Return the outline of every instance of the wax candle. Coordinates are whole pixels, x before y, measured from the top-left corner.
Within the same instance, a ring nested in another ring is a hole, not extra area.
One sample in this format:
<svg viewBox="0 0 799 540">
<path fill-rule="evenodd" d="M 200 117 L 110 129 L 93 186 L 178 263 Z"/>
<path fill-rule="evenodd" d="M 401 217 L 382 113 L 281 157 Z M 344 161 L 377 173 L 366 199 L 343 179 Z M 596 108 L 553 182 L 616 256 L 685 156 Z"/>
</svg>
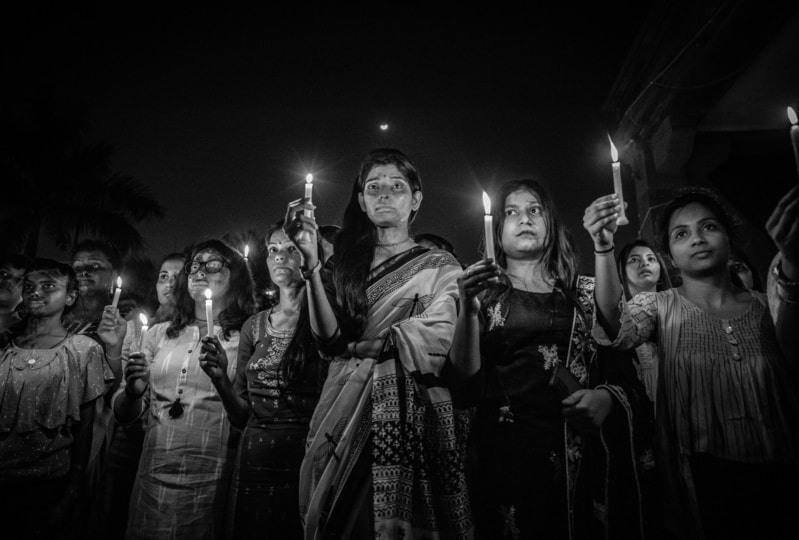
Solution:
<svg viewBox="0 0 799 540">
<path fill-rule="evenodd" d="M 249 249 L 249 245 L 247 244 L 245 244 L 244 251 L 244 261 L 246 265 L 248 262 Z"/>
<path fill-rule="evenodd" d="M 306 175 L 305 182 L 306 180 L 305 189 L 305 198 L 307 199 L 307 203 L 312 203 L 313 178 L 313 174 L 310 173 Z M 304 211 L 305 216 L 309 217 L 313 217 L 313 210 L 306 208 Z"/>
<path fill-rule="evenodd" d="M 797 115 L 793 108 L 789 106 L 787 109 L 788 118 L 791 124 L 790 133 L 791 140 L 793 148 L 794 156 L 797 168 L 797 172 L 799 175 L 799 125 L 797 125 Z"/>
<path fill-rule="evenodd" d="M 611 148 L 612 165 L 614 192 L 619 200 L 620 208 L 619 214 L 616 221 L 617 225 L 625 225 L 629 223 L 629 221 L 626 215 L 622 187 L 620 164 L 618 161 L 618 152 L 609 135 L 608 136 Z"/>
<path fill-rule="evenodd" d="M 122 291 L 121 286 L 122 288 L 122 282 L 121 277 L 118 277 L 114 295 L 113 300 L 111 306 L 114 310 L 117 308 L 120 297 Z"/>
<path fill-rule="evenodd" d="M 206 289 L 205 292 L 206 301 L 205 302 L 206 313 L 207 331 L 207 336 L 211 337 L 214 335 L 213 331 L 214 327 L 213 316 L 212 293 L 210 289 Z"/>
<path fill-rule="evenodd" d="M 484 222 L 485 248 L 485 254 L 483 258 L 495 260 L 495 258 L 493 224 L 491 210 L 491 202 L 489 196 L 483 191 L 483 203 L 485 211 Z"/>
<path fill-rule="evenodd" d="M 139 318 L 141 322 L 140 338 L 139 349 L 140 352 L 143 348 L 144 337 L 148 329 L 148 319 L 144 313 L 140 313 Z"/>
</svg>

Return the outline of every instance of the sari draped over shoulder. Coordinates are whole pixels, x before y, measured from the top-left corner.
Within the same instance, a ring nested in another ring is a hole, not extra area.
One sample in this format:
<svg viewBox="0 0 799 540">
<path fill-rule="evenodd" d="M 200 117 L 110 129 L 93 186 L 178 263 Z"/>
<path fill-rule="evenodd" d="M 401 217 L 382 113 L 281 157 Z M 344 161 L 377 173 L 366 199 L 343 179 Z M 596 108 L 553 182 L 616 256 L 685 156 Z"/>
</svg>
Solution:
<svg viewBox="0 0 799 540">
<path fill-rule="evenodd" d="M 331 514 L 356 512 L 350 493 L 372 502 L 375 538 L 471 538 L 472 524 L 465 476 L 462 438 L 449 391 L 439 379 L 453 336 L 457 312 L 457 277 L 462 267 L 446 251 L 415 248 L 388 260 L 373 271 L 366 288 L 369 305 L 366 329 L 361 339 L 386 338 L 380 358 L 351 358 L 340 355 L 332 358 L 322 394 L 313 416 L 300 475 L 300 510 L 307 539 L 323 538 L 333 534 L 328 527 Z"/>
</svg>

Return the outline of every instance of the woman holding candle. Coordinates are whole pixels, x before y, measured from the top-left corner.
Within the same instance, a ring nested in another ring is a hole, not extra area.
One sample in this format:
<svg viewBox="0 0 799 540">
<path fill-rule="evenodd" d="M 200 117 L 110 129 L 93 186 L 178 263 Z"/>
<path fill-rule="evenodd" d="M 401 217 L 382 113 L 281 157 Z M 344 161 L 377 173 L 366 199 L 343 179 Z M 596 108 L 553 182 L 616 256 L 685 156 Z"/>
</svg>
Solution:
<svg viewBox="0 0 799 540">
<path fill-rule="evenodd" d="M 89 537 L 111 540 L 124 537 L 127 520 L 129 500 L 139 462 L 147 416 L 142 414 L 140 421 L 125 425 L 115 422 L 113 437 L 109 445 L 100 479 L 101 484 L 96 494 L 89 526 Z M 117 311 L 107 306 L 96 332 L 104 344 L 109 357 L 120 359 L 123 372 L 131 352 L 140 351 L 145 331 L 142 319 L 125 321 Z M 146 319 L 148 327 L 169 320 L 175 308 L 175 289 L 178 278 L 184 267 L 185 255 L 181 253 L 171 253 L 163 258 L 159 266 L 154 289 L 158 307 L 154 315 Z M 121 388 L 126 384 L 123 378 Z"/>
<path fill-rule="evenodd" d="M 302 252 L 312 330 L 321 354 L 331 360 L 327 379 L 310 425 L 309 441 L 300 474 L 300 509 L 307 538 L 335 538 L 466 537 L 472 530 L 459 436 L 463 435 L 455 417 L 449 393 L 440 380 L 441 370 L 452 336 L 456 314 L 456 277 L 461 267 L 448 252 L 419 247 L 411 238 L 409 227 L 422 201 L 422 185 L 415 167 L 404 154 L 391 148 L 371 151 L 362 164 L 336 240 L 334 256 L 322 271 L 317 249 L 317 224 L 302 211 L 308 206 L 301 200 L 289 205 L 285 229 Z"/>
<path fill-rule="evenodd" d="M 115 418 L 121 423 L 135 422 L 143 414 L 148 414 L 142 453 L 130 503 L 127 538 L 218 538 L 223 534 L 225 501 L 232 457 L 228 442 L 229 426 L 220 396 L 202 369 L 201 363 L 214 354 L 210 351 L 221 347 L 230 361 L 226 377 L 234 379 L 240 327 L 252 313 L 254 302 L 252 279 L 241 254 L 221 240 L 207 240 L 194 246 L 175 288 L 175 309 L 170 320 L 151 326 L 144 339 L 143 352 L 133 352 L 125 369 L 126 386 L 115 394 L 113 401 Z M 212 291 L 214 335 L 206 336 L 205 289 Z"/>
<path fill-rule="evenodd" d="M 671 288 L 671 282 L 665 262 L 658 252 L 646 241 L 641 238 L 629 243 L 622 248 L 617 259 L 617 265 L 618 275 L 624 292 L 625 300 L 629 300 L 636 295 L 642 292 L 656 292 Z M 635 348 L 635 365 L 638 376 L 645 386 L 648 397 L 653 403 L 656 389 L 658 359 L 656 345 L 651 342 L 646 342 Z"/>
<path fill-rule="evenodd" d="M 626 350 L 652 338 L 661 352 L 657 396 L 657 432 L 658 469 L 663 472 L 661 486 L 666 502 L 666 526 L 679 538 L 788 537 L 796 532 L 791 517 L 798 500 L 796 490 L 799 441 L 795 427 L 799 422 L 799 404 L 796 395 L 798 341 L 797 335 L 799 260 L 799 187 L 783 197 L 766 225 L 780 252 L 776 313 L 770 314 L 764 294 L 733 286 L 728 266 L 734 234 L 732 220 L 711 191 L 692 187 L 676 195 L 664 209 L 661 225 L 663 247 L 682 274 L 682 286 L 664 291 L 639 294 L 628 302 L 621 302 L 621 287 L 612 270 L 613 239 L 618 201 L 612 194 L 595 200 L 585 211 L 584 224 L 595 244 L 597 281 L 596 290 L 598 325 L 593 326 L 597 339 Z"/>
<path fill-rule="evenodd" d="M 458 278 L 461 306 L 447 368 L 448 381 L 460 405 L 477 407 L 470 443 L 475 462 L 471 490 L 478 536 L 486 538 L 535 537 L 554 539 L 593 536 L 607 526 L 616 538 L 635 538 L 641 536 L 640 493 L 635 466 L 643 451 L 633 457 L 631 434 L 638 434 L 636 421 L 645 426 L 638 407 L 644 394 L 629 358 L 610 364 L 590 335 L 593 311 L 593 278 L 577 274 L 576 258 L 568 232 L 560 223 L 552 199 L 537 180 L 527 179 L 506 182 L 500 190 L 492 234 L 496 247 L 496 262 L 486 258 L 468 267 Z"/>
<path fill-rule="evenodd" d="M 69 265 L 46 259 L 36 259 L 25 270 L 23 282 L 23 299 L 27 313 L 19 332 L 2 351 L 0 358 L 0 521 L 4 525 L 6 535 L 13 529 L 25 531 L 25 538 L 61 538 L 74 531 L 81 519 L 79 511 L 91 446 L 95 404 L 105 391 L 106 381 L 111 375 L 103 360 L 103 350 L 97 342 L 84 335 L 71 335 L 64 326 L 63 317 L 74 305 L 78 296 L 76 274 Z"/>
<path fill-rule="evenodd" d="M 279 291 L 276 305 L 251 317 L 243 326 L 238 352 L 238 366 L 233 384 L 226 376 L 228 361 L 222 348 L 207 357 L 203 367 L 219 393 L 232 424 L 243 430 L 238 450 L 231 488 L 231 503 L 228 517 L 231 527 L 229 537 L 240 539 L 250 538 L 281 539 L 302 538 L 298 501 L 299 470 L 304 453 L 309 423 L 326 375 L 326 363 L 320 359 L 312 336 L 304 281 L 300 271 L 302 260 L 299 250 L 283 231 L 282 220 L 266 231 L 267 264 L 271 283 Z"/>
</svg>

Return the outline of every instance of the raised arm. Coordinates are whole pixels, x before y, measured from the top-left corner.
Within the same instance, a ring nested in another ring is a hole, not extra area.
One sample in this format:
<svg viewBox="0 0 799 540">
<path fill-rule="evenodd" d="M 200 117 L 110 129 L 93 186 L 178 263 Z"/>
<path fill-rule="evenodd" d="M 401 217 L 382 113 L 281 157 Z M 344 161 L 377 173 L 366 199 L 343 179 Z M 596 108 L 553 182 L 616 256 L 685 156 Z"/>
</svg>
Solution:
<svg viewBox="0 0 799 540">
<path fill-rule="evenodd" d="M 615 195 L 606 195 L 595 200 L 585 210 L 583 221 L 583 226 L 589 234 L 594 243 L 596 284 L 594 293 L 596 305 L 597 319 L 612 341 L 618 335 L 620 328 L 620 317 L 619 302 L 622 298 L 623 292 L 616 268 L 613 240 L 617 226 L 616 221 L 620 207 L 618 199 Z"/>
<path fill-rule="evenodd" d="M 318 226 L 313 216 L 304 215 L 305 208 L 313 209 L 312 205 L 300 199 L 289 204 L 284 222 L 284 232 L 292 240 L 303 255 L 303 276 L 306 280 L 306 293 L 309 305 L 309 311 L 311 327 L 314 335 L 323 342 L 330 342 L 337 337 L 339 330 L 338 322 L 326 294 L 320 271 L 323 262 L 319 259 L 318 242 Z"/>
<path fill-rule="evenodd" d="M 781 199 L 766 223 L 766 229 L 780 251 L 779 259 L 774 268 L 774 272 L 769 274 L 769 291 L 775 292 L 772 304 L 776 306 L 776 313 L 772 314 L 774 318 L 778 342 L 786 358 L 795 359 L 799 356 L 799 333 L 795 332 L 799 324 L 799 186 L 796 186 Z"/>
<path fill-rule="evenodd" d="M 481 366 L 480 349 L 480 323 L 479 318 L 480 302 L 477 296 L 491 285 L 490 279 L 496 277 L 499 273 L 499 269 L 496 264 L 488 260 L 481 260 L 467 268 L 457 279 L 459 291 L 460 307 L 450 351 L 450 359 L 456 373 L 462 377 L 469 377 L 478 372 Z"/>
</svg>

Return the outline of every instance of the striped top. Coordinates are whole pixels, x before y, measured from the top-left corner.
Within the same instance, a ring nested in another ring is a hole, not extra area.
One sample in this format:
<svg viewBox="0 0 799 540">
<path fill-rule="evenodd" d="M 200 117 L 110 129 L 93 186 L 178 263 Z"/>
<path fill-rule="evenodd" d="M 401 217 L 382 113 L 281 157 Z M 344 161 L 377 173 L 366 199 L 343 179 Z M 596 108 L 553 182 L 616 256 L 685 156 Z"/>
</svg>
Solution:
<svg viewBox="0 0 799 540">
<path fill-rule="evenodd" d="M 656 293 L 641 293 L 626 303 L 622 302 L 621 330 L 612 345 L 627 349 L 651 340 L 656 342 L 662 364 L 658 396 L 658 414 L 665 403 L 672 418 L 677 442 L 682 453 L 707 453 L 726 459 L 751 463 L 797 463 L 799 444 L 796 427 L 799 423 L 799 404 L 791 390 L 795 374 L 779 349 L 774 326 L 765 301 L 754 292 L 750 306 L 743 314 L 731 319 L 721 319 L 707 313 L 673 289 Z M 611 344 L 599 324 L 594 324 L 594 335 L 600 343 Z"/>
</svg>

